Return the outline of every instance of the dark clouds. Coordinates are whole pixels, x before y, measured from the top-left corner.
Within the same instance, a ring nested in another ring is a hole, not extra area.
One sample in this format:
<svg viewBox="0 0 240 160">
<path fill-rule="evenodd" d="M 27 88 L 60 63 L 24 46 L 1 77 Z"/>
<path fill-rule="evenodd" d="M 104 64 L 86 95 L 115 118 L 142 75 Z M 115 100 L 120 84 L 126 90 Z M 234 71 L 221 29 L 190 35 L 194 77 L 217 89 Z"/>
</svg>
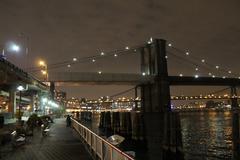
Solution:
<svg viewBox="0 0 240 160">
<path fill-rule="evenodd" d="M 101 51 L 107 51 L 121 48 L 128 45 L 130 46 L 143 43 L 150 37 L 164 38 L 170 41 L 179 48 L 187 49 L 199 57 L 205 57 L 210 62 L 217 64 L 222 64 L 236 72 L 239 72 L 240 44 L 239 46 L 240 34 L 240 23 L 239 19 L 240 13 L 240 3 L 236 0 L 221 1 L 217 0 L 186 0 L 182 1 L 174 0 L 163 1 L 155 0 L 140 0 L 130 1 L 116 0 L 114 1 L 106 0 L 22 0 L 0 0 L 0 44 L 4 44 L 8 41 L 13 40 L 23 43 L 24 39 L 18 37 L 19 33 L 25 33 L 29 38 L 29 43 L 30 53 L 28 58 L 18 55 L 9 55 L 9 58 L 15 63 L 23 67 L 28 67 L 36 65 L 37 58 L 42 58 L 47 59 L 48 63 L 53 63 L 71 58 L 75 56 L 82 57 L 88 55 L 93 55 Z M 137 64 L 138 58 L 131 56 L 122 60 L 121 63 L 114 60 L 110 62 L 113 66 L 109 65 L 103 65 L 108 61 L 104 61 L 94 66 L 88 64 L 75 66 L 71 70 L 86 70 L 95 71 L 101 69 L 105 71 L 134 72 L 138 70 Z M 87 87 L 80 88 L 80 94 L 84 95 L 84 90 L 86 91 Z M 98 90 L 104 93 L 102 88 Z M 86 96 L 92 96 L 89 92 Z M 76 91 L 69 94 L 74 95 Z"/>
</svg>

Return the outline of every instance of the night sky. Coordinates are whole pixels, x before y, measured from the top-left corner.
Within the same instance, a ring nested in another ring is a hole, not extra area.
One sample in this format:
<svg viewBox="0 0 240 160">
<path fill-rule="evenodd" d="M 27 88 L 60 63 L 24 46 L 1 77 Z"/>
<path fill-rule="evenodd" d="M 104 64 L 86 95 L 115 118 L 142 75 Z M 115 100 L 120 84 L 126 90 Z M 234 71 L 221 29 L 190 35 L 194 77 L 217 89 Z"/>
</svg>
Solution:
<svg viewBox="0 0 240 160">
<path fill-rule="evenodd" d="M 0 0 L 0 46 L 7 48 L 7 44 L 13 41 L 25 46 L 28 41 L 29 54 L 27 56 L 23 50 L 17 54 L 7 53 L 8 59 L 15 64 L 24 68 L 28 68 L 36 66 L 39 59 L 44 59 L 49 64 L 71 59 L 74 57 L 81 57 L 98 54 L 102 51 L 106 52 L 117 49 L 121 49 L 127 46 L 132 46 L 144 43 L 151 37 L 168 39 L 167 40 L 179 48 L 187 50 L 198 57 L 202 57 L 212 64 L 223 66 L 230 69 L 235 73 L 240 73 L 239 69 L 240 49 L 240 23 L 239 19 L 240 15 L 240 1 L 236 0 L 221 1 L 217 0 L 187 0 L 183 1 L 175 0 L 162 1 L 156 0 L 141 0 L 129 1 L 115 0 L 113 1 L 107 0 L 17 0 Z M 122 72 L 135 73 L 139 72 L 139 56 L 135 55 L 128 55 L 127 57 L 111 58 L 95 63 L 78 64 L 69 68 L 65 67 L 57 70 L 52 70 L 52 72 L 67 71 L 75 71 L 96 72 L 100 70 L 104 72 Z M 68 96 L 73 96 L 93 98 L 105 95 L 110 95 L 120 91 L 132 87 L 130 86 L 81 86 L 70 86 L 58 88 L 67 91 Z M 183 94 L 181 92 L 201 94 L 196 89 L 180 90 L 179 87 L 174 89 L 175 94 Z M 170 70 L 175 73 L 184 72 L 178 67 L 174 67 Z M 39 76 L 41 74 L 37 72 L 32 74 Z"/>
</svg>

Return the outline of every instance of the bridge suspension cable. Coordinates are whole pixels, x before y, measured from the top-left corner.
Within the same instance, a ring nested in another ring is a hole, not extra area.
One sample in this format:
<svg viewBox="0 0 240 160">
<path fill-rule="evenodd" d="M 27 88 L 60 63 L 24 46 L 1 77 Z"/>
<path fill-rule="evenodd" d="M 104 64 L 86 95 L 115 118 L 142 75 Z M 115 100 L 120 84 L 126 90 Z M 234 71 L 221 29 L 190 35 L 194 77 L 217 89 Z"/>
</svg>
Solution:
<svg viewBox="0 0 240 160">
<path fill-rule="evenodd" d="M 192 64 L 196 67 L 202 67 L 207 70 L 212 71 L 207 74 L 213 77 L 214 79 L 215 75 L 211 72 L 213 71 L 216 72 L 220 73 L 219 72 L 229 75 L 232 75 L 238 78 L 240 78 L 240 76 L 237 74 L 232 72 L 232 71 L 225 68 L 218 66 L 220 65 L 216 65 L 210 64 L 210 63 L 205 60 L 207 59 L 202 59 L 189 53 L 188 51 L 185 51 L 176 47 L 175 48 L 172 44 L 168 44 L 168 47 L 174 50 L 175 52 L 183 54 L 181 56 L 177 54 L 175 54 L 172 52 L 167 52 L 173 55 L 173 53 L 175 57 L 178 56 L 178 58 L 180 57 L 186 61 L 190 62 Z M 223 76 L 221 77 L 225 78 L 228 76 Z M 185 56 L 184 59 L 182 56 Z M 198 70 L 198 68 L 195 69 Z"/>
<path fill-rule="evenodd" d="M 184 57 L 169 51 L 167 51 L 168 55 L 169 55 L 168 57 L 172 56 L 176 59 L 173 60 L 181 61 L 179 62 L 184 63 L 188 65 L 196 67 L 194 69 L 195 71 L 199 71 L 199 66 L 203 67 L 201 69 L 208 71 L 212 70 L 211 69 L 210 67 L 206 66 L 202 65 L 204 66 L 202 66 L 194 61 L 191 60 L 186 58 L 187 57 Z"/>
<path fill-rule="evenodd" d="M 76 58 L 76 57 L 72 60 L 68 60 L 60 62 L 54 63 L 48 65 L 48 70 L 50 70 L 64 67 L 78 64 L 83 63 L 93 63 L 99 60 L 112 57 L 117 58 L 118 56 L 122 56 L 130 54 L 137 52 L 137 50 L 143 46 L 144 45 L 135 45 L 137 46 L 128 47 L 128 46 L 124 49 L 114 50 L 107 52 L 101 52 L 100 54 L 91 56 L 82 57 Z M 41 67 L 31 67 L 33 68 L 28 68 L 29 72 L 37 72 L 41 70 Z"/>
<path fill-rule="evenodd" d="M 108 97 L 110 97 L 111 98 L 119 96 L 129 92 L 135 89 L 135 87 L 128 89 L 114 94 Z"/>
</svg>

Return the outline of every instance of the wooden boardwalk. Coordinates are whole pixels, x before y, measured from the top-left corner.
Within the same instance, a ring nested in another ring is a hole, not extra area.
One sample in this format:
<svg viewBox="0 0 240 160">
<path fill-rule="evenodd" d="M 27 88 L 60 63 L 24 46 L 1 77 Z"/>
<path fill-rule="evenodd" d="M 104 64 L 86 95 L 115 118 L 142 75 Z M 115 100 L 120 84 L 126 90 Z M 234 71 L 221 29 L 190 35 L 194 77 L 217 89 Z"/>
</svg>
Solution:
<svg viewBox="0 0 240 160">
<path fill-rule="evenodd" d="M 87 151 L 84 146 L 80 140 L 78 135 L 77 134 L 72 128 L 66 127 L 65 119 L 56 119 L 52 125 L 51 128 L 50 135 L 46 137 L 42 137 L 39 130 L 35 133 L 33 137 L 29 138 L 27 144 L 21 146 L 16 149 L 10 149 L 6 155 L 2 157 L 2 159 L 11 160 L 90 160 L 92 159 L 90 155 Z"/>
</svg>

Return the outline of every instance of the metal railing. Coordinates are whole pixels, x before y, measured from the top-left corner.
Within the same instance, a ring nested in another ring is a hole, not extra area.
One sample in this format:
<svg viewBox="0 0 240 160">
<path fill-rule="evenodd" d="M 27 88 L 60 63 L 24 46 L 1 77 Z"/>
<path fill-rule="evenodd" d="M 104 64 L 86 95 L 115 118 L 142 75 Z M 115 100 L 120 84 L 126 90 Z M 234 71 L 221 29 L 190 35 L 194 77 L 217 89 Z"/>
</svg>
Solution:
<svg viewBox="0 0 240 160">
<path fill-rule="evenodd" d="M 93 151 L 98 158 L 98 159 L 105 160 L 133 160 L 135 159 L 131 157 L 104 139 L 96 134 L 80 123 L 74 119 L 72 119 L 72 124 L 73 128 L 77 131 L 84 141 L 88 144 L 89 148 Z"/>
</svg>

